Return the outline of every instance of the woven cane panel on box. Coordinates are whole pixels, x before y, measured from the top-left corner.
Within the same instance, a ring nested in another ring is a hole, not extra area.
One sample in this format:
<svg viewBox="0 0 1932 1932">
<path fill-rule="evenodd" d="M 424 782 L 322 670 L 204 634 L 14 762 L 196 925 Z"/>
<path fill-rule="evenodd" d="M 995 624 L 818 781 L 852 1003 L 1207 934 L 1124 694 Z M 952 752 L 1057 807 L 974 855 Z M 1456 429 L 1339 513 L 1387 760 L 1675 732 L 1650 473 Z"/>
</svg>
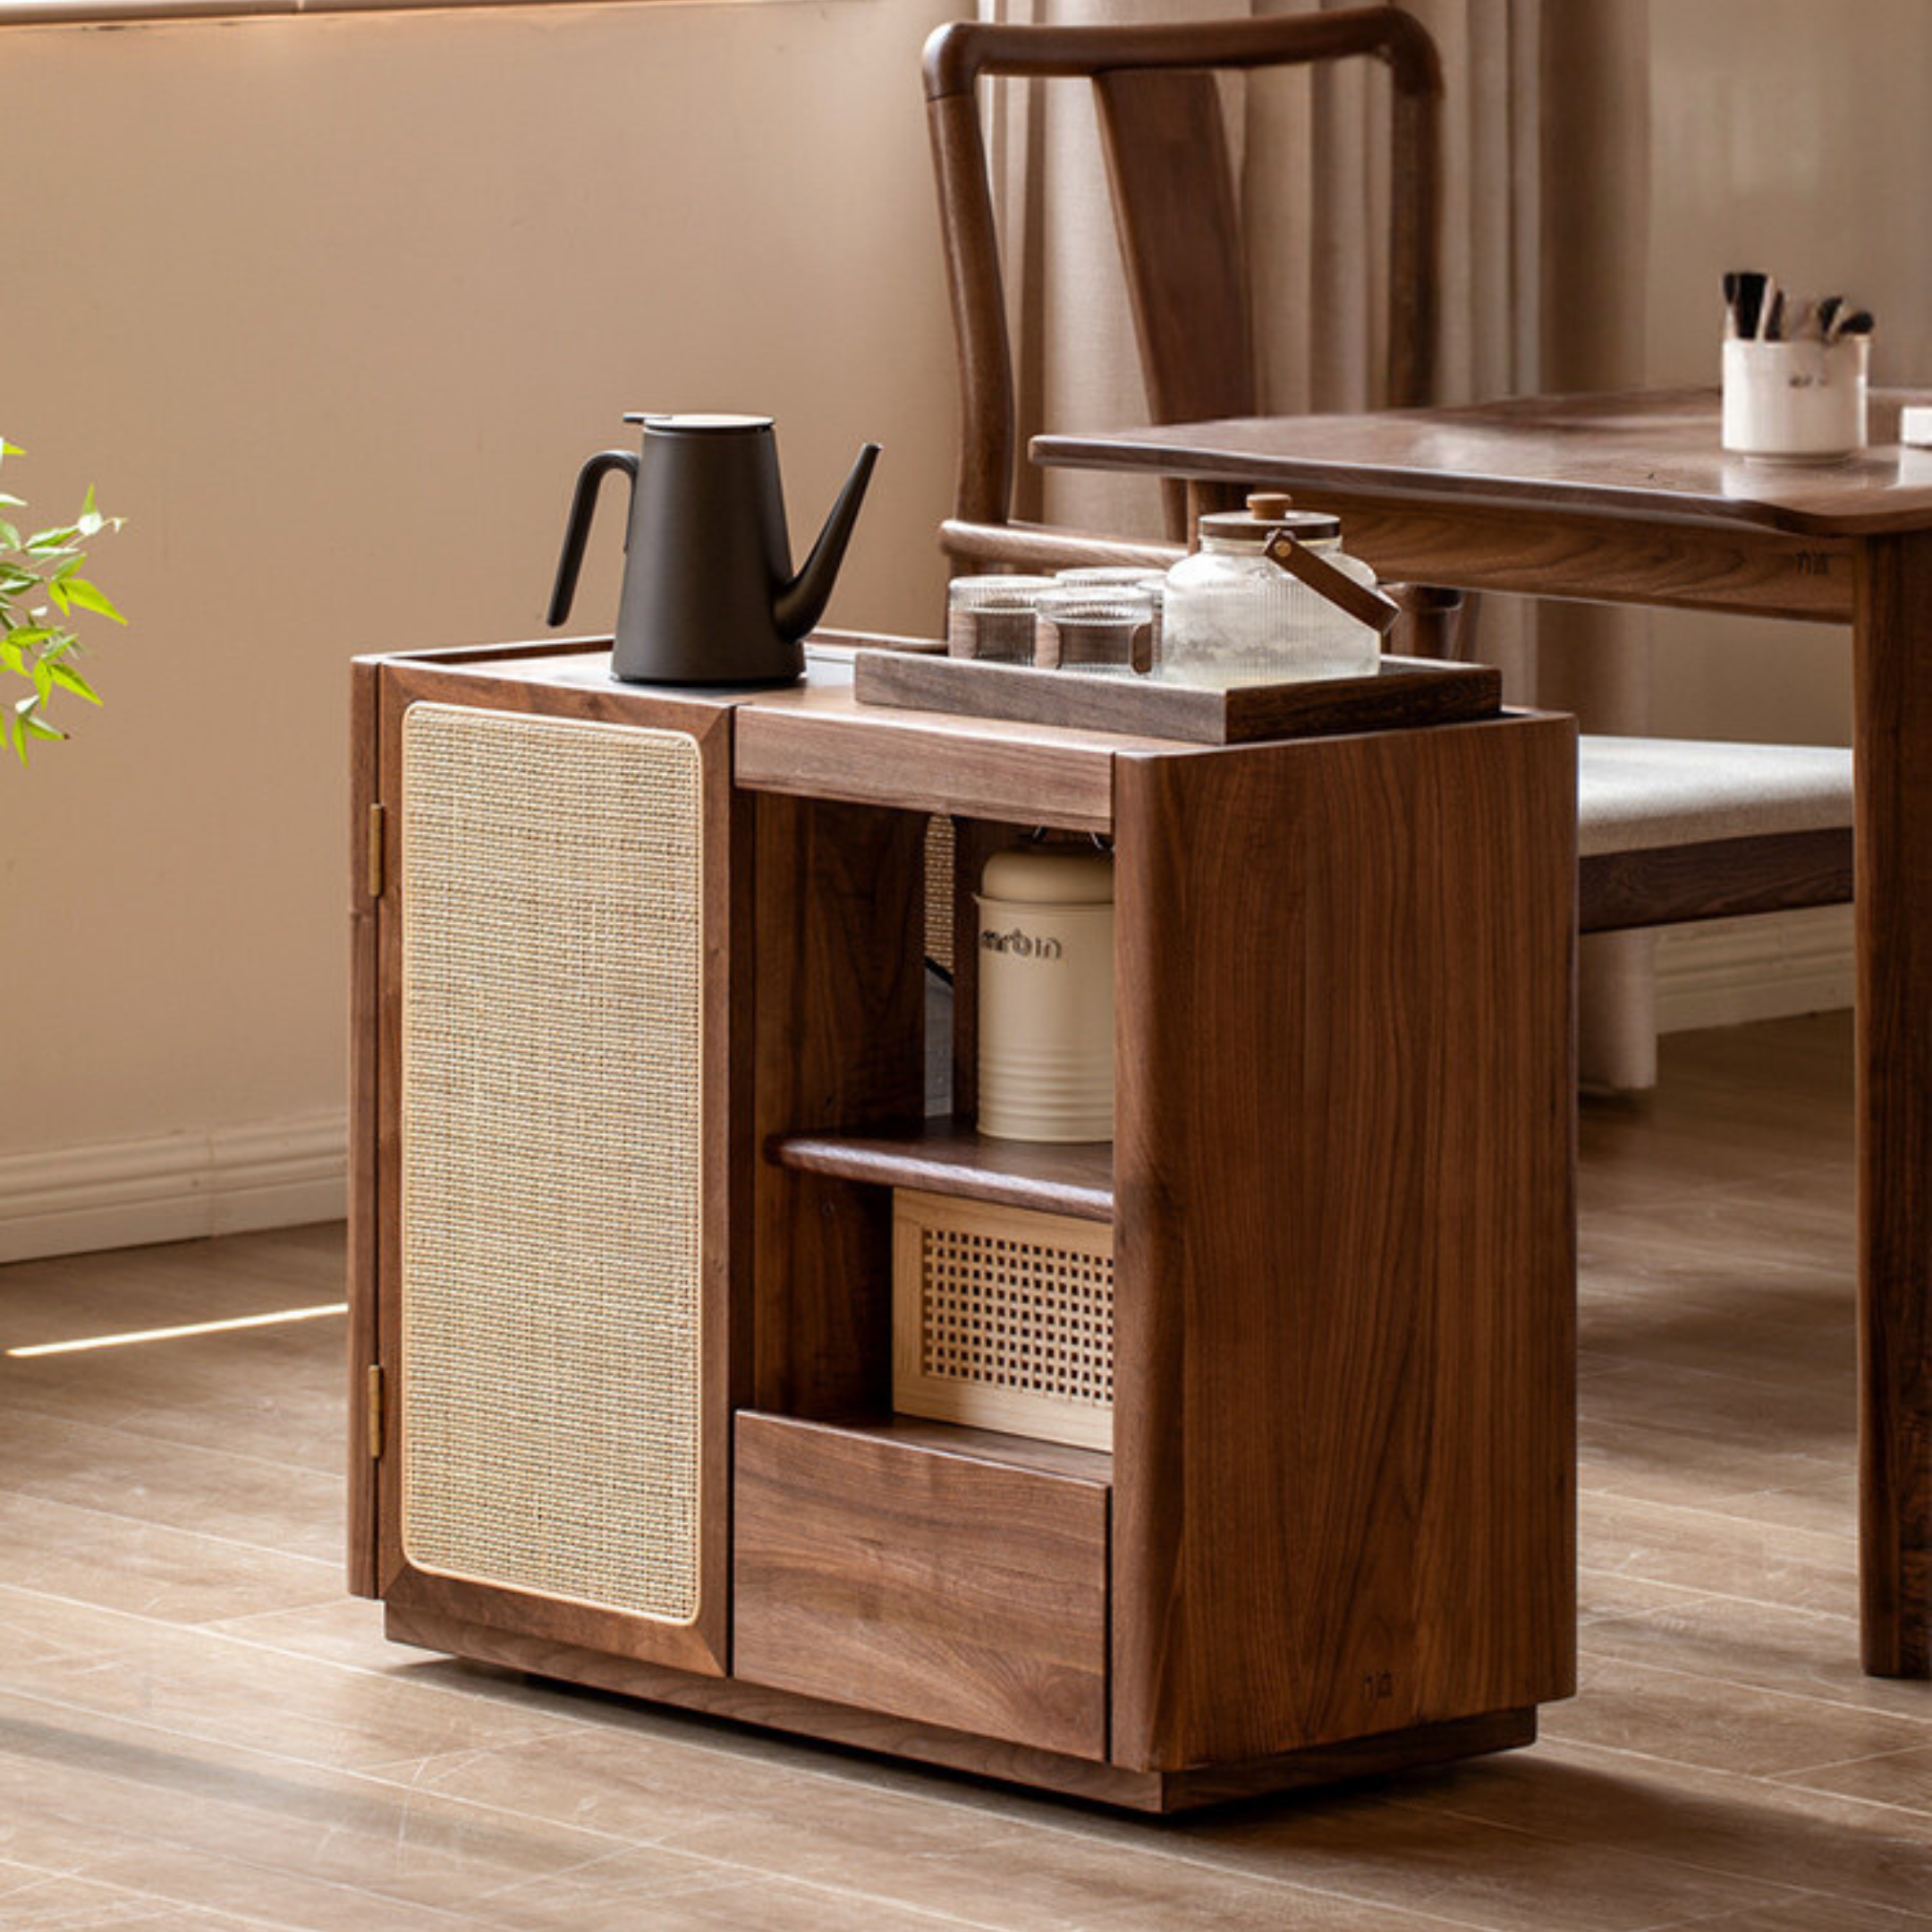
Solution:
<svg viewBox="0 0 1932 1932">
<path fill-rule="evenodd" d="M 1110 1447 L 1113 1389 L 1114 1269 L 1109 1227 L 1070 1218 L 902 1191 L 895 1197 L 894 1323 L 894 1405 L 902 1411 L 1090 1446 Z"/>
<path fill-rule="evenodd" d="M 955 842 L 953 820 L 947 816 L 935 816 L 928 821 L 924 849 L 924 913 L 926 957 L 950 975 L 954 970 L 953 934 Z"/>
<path fill-rule="evenodd" d="M 673 1622 L 691 1622 L 699 1608 L 702 971 L 700 767 L 695 741 L 684 734 L 417 704 L 404 716 L 402 767 L 402 1546 L 420 1569 Z"/>
</svg>

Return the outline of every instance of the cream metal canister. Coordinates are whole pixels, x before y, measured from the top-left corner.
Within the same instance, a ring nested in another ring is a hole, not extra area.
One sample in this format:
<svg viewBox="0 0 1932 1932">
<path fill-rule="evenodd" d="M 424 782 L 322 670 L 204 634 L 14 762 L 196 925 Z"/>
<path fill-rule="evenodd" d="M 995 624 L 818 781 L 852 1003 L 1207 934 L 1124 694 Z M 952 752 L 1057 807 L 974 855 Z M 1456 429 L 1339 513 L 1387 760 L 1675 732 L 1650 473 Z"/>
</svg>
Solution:
<svg viewBox="0 0 1932 1932">
<path fill-rule="evenodd" d="M 976 902 L 979 913 L 979 1129 L 991 1138 L 1079 1143 L 1112 1139 L 1114 1098 L 1113 872 L 1111 857 L 1095 850 L 1045 845 L 996 852 L 987 863 Z"/>
</svg>

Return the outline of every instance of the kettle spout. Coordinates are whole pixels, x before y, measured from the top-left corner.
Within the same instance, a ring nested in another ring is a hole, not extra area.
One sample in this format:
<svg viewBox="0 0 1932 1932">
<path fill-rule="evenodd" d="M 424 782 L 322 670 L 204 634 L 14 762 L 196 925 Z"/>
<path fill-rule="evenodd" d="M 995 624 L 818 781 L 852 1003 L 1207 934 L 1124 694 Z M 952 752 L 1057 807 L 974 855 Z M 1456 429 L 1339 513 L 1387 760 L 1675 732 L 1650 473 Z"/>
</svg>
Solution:
<svg viewBox="0 0 1932 1932">
<path fill-rule="evenodd" d="M 808 558 L 795 576 L 776 593 L 773 619 L 779 634 L 788 641 L 796 641 L 817 624 L 827 603 L 880 449 L 878 444 L 865 444 Z"/>
</svg>

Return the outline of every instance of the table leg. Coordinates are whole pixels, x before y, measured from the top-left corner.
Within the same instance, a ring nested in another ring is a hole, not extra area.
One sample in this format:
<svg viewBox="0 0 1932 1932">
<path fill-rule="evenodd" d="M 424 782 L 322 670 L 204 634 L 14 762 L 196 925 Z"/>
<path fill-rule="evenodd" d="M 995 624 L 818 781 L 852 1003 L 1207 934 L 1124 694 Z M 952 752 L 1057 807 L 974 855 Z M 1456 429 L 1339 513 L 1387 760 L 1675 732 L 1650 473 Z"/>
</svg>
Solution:
<svg viewBox="0 0 1932 1932">
<path fill-rule="evenodd" d="M 1855 627 L 1858 981 L 1857 998 L 1862 1639 L 1864 1667 L 1872 1674 L 1923 1678 L 1932 1674 L 1932 535 L 1868 538 L 1860 551 Z"/>
</svg>

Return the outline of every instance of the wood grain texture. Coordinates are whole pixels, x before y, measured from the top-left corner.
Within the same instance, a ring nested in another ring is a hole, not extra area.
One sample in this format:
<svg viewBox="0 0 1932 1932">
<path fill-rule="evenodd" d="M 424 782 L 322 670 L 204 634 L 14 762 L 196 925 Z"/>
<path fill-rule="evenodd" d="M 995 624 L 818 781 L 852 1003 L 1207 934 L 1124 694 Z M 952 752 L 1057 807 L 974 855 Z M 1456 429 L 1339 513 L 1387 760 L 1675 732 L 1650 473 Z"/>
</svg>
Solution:
<svg viewBox="0 0 1932 1932">
<path fill-rule="evenodd" d="M 1712 387 L 1603 394 L 1515 398 L 1447 408 L 1419 408 L 1352 415 L 1254 417 L 1039 436 L 1030 445 L 1036 462 L 1250 481 L 1342 501 L 1455 503 L 1466 508 L 1634 518 L 1657 525 L 1771 530 L 1825 539 L 1909 530 L 1932 521 L 1932 482 L 1895 443 L 1900 409 L 1928 399 L 1915 391 L 1873 392 L 1870 446 L 1842 463 L 1769 465 L 1725 455 L 1720 445 L 1718 391 Z"/>
<path fill-rule="evenodd" d="M 1386 577 L 1421 577 L 1477 589 L 1835 623 L 1850 619 L 1854 574 L 1849 541 L 1755 530 L 1686 529 L 1636 517 L 1605 518 L 1545 511 L 1532 516 L 1512 511 L 1369 502 L 1310 487 L 1296 494 L 1311 507 L 1332 508 L 1343 517 L 1347 547 Z"/>
<path fill-rule="evenodd" d="M 1181 544 L 1137 541 L 1021 521 L 983 522 L 959 516 L 942 520 L 939 528 L 940 547 L 958 574 L 995 567 L 1030 572 L 1094 566 L 1138 566 L 1164 572 L 1187 554 Z"/>
<path fill-rule="evenodd" d="M 848 692 L 816 704 L 765 701 L 746 706 L 738 724 L 737 782 L 750 790 L 888 806 L 929 813 L 1013 820 L 1081 831 L 1107 831 L 1112 824 L 1112 758 L 1121 745 L 1099 732 L 1072 733 L 1013 723 L 986 732 L 974 723 L 932 716 L 891 718 L 892 729 L 882 732 L 879 708 L 860 708 Z"/>
<path fill-rule="evenodd" d="M 860 703 L 1131 733 L 1136 735 L 1216 745 L 1350 732 L 1410 727 L 1494 716 L 1501 707 L 1501 674 L 1488 666 L 1385 657 L 1375 676 L 1295 680 L 1219 690 L 1167 682 L 1152 678 L 1097 676 L 971 659 L 860 652 L 856 659 L 854 692 Z"/>
<path fill-rule="evenodd" d="M 917 1118 L 923 1105 L 923 817 L 834 802 L 757 798 L 753 1149 L 775 1137 Z M 760 1159 L 756 1160 L 753 1274 L 755 1397 L 760 1406 L 810 1416 L 890 1407 L 890 1199 L 884 1191 Z"/>
<path fill-rule="evenodd" d="M 925 54 L 928 123 L 961 378 L 962 430 L 953 519 L 942 528 L 942 545 L 956 562 L 1030 564 L 1110 561 L 1093 553 L 1098 534 L 1013 525 L 1016 398 L 1004 285 L 979 107 L 982 78 L 1089 80 L 1097 97 L 1128 286 L 1152 412 L 1158 418 L 1240 411 L 1253 406 L 1244 253 L 1215 75 L 1348 61 L 1380 64 L 1393 80 L 1387 167 L 1392 208 L 1385 281 L 1389 301 L 1386 402 L 1419 403 L 1430 394 L 1436 336 L 1439 68 L 1433 43 L 1415 18 L 1393 6 L 1370 6 L 1248 20 L 1090 26 L 955 23 L 935 33 Z M 1170 536 L 1182 527 L 1182 492 L 1169 490 Z"/>
<path fill-rule="evenodd" d="M 1869 542 L 1861 561 L 1855 643 L 1859 1117 L 1860 1213 L 1861 1538 L 1864 1664 L 1875 1674 L 1932 1676 L 1932 534 Z"/>
<path fill-rule="evenodd" d="M 345 1360 L 348 1411 L 346 1531 L 347 1588 L 357 1596 L 377 1595 L 377 1464 L 369 1449 L 368 1368 L 380 1360 L 378 1312 L 382 1214 L 377 1179 L 380 1108 L 378 1056 L 380 995 L 377 902 L 369 879 L 371 809 L 378 803 L 380 670 L 373 661 L 361 660 L 352 666 L 347 891 L 350 945 L 350 986 L 347 1289 L 350 1311 Z"/>
<path fill-rule="evenodd" d="M 743 1147 L 748 1122 L 734 1111 L 733 1019 L 745 1000 L 733 931 L 733 854 L 743 846 L 731 783 L 731 705 L 565 677 L 500 678 L 466 652 L 451 662 L 388 659 L 380 669 L 378 790 L 386 804 L 385 893 L 378 919 L 379 994 L 376 1016 L 379 1106 L 375 1183 L 378 1213 L 378 1340 L 386 1384 L 385 1452 L 377 1474 L 377 1589 L 386 1600 L 715 1674 L 724 1668 L 729 1635 L 729 1417 L 735 1394 L 731 1341 L 746 1318 L 735 1302 L 750 1200 L 742 1184 L 733 1182 L 733 1146 Z M 400 1184 L 399 1095 L 402 1029 L 401 881 L 405 862 L 401 823 L 402 716 L 412 704 L 427 699 L 514 714 L 623 722 L 690 733 L 698 743 L 705 825 L 703 1103 L 705 1125 L 701 1292 L 703 1410 L 699 1521 L 699 1611 L 691 1625 L 677 1625 L 424 1572 L 408 1562 L 402 1541 L 402 1456 L 405 1453 L 409 1394 L 402 1376 Z"/>
<path fill-rule="evenodd" d="M 1591 855 L 1579 861 L 1579 931 L 1591 933 L 1845 903 L 1853 898 L 1854 837 L 1850 827 Z"/>
<path fill-rule="evenodd" d="M 1573 728 L 1567 719 L 1524 717 L 1423 733 L 1268 745 L 1202 758 L 1123 758 L 1118 780 L 1114 1761 L 1171 1770 L 1530 1705 L 1570 1690 L 1573 1640 Z"/>
<path fill-rule="evenodd" d="M 1078 1758 L 1106 1757 L 1107 1490 L 1097 1485 L 912 1446 L 894 1438 L 748 1412 L 737 1419 L 734 1674 L 747 1681 Z"/>
<path fill-rule="evenodd" d="M 389 1606 L 385 1631 L 391 1640 L 777 1731 L 1136 1811 L 1157 1813 L 1169 1809 L 1168 1780 L 1160 1774 L 1123 1770 L 1105 1762 L 1032 1748 L 733 1678 L 705 1678 L 552 1640 L 536 1639 L 429 1613 Z"/>
<path fill-rule="evenodd" d="M 908 1188 L 1106 1223 L 1113 1216 L 1112 1143 L 1067 1144 L 1025 1143 L 984 1138 L 957 1114 L 935 1117 L 890 1131 L 787 1135 L 772 1143 L 768 1155 L 781 1165 L 884 1187 Z"/>
<path fill-rule="evenodd" d="M 1143 377 L 1152 417 L 1160 421 L 1246 414 L 1256 407 L 1244 247 L 1218 78 L 1205 67 L 1169 70 L 1126 67 L 1096 72 L 1092 83 Z M 1166 488 L 1166 535 L 1184 539 L 1188 529 L 1185 490 L 1176 482 Z"/>
</svg>

